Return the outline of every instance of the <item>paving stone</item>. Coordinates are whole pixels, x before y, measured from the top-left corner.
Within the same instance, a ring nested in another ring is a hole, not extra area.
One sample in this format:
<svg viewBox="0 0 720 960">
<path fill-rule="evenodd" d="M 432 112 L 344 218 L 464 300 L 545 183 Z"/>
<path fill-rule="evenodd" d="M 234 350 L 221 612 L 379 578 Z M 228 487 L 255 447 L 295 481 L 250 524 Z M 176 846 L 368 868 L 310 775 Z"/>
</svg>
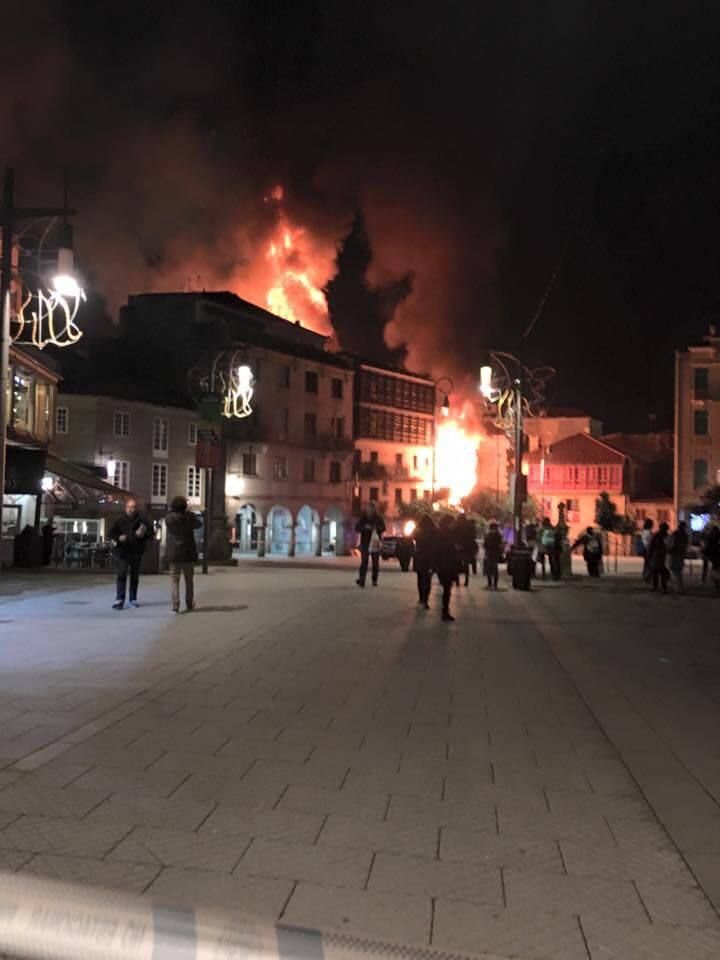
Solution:
<svg viewBox="0 0 720 960">
<path fill-rule="evenodd" d="M 494 867 L 527 866 L 531 864 L 550 872 L 565 873 L 557 842 L 550 840 L 519 840 L 493 834 L 487 831 L 472 831 L 467 828 L 450 826 L 442 828 L 440 836 L 439 857 L 442 861 L 453 862 L 472 861 Z"/>
<path fill-rule="evenodd" d="M 687 880 L 682 882 L 636 880 L 635 885 L 646 908 L 653 922 L 674 925 L 681 925 L 691 927 L 711 927 L 720 929 L 720 917 L 703 891 L 689 875 Z"/>
<path fill-rule="evenodd" d="M 173 797 L 180 801 L 207 801 L 242 804 L 260 809 L 273 809 L 287 789 L 288 785 L 271 779 L 265 782 L 250 782 L 243 778 L 235 779 L 194 774 L 185 780 L 175 793 Z"/>
<path fill-rule="evenodd" d="M 109 822 L 94 823 L 87 820 L 81 821 L 68 818 L 54 818 L 34 816 L 22 816 L 0 833 L 0 847 L 35 853 L 50 853 L 100 859 L 113 849 L 128 832 L 127 825 Z"/>
<path fill-rule="evenodd" d="M 74 781 L 74 786 L 81 788 L 88 788 L 115 795 L 144 795 L 165 798 L 172 794 L 189 775 L 183 772 L 163 771 L 152 769 L 147 771 L 133 772 L 123 769 L 97 767 L 84 774 Z"/>
<path fill-rule="evenodd" d="M 239 835 L 232 837 L 211 831 L 194 832 L 147 827 L 137 827 L 113 849 L 107 858 L 110 861 L 123 861 L 139 863 L 149 863 L 198 870 L 206 870 L 229 874 L 237 865 L 252 839 L 250 835 L 243 837 Z"/>
<path fill-rule="evenodd" d="M 671 883 L 675 880 L 686 880 L 689 876 L 689 872 L 685 863 L 677 852 L 672 850 L 649 850 L 643 847 L 620 847 L 609 844 L 584 844 L 563 840 L 559 843 L 566 869 L 569 875 L 578 876 L 598 876 L 610 879 L 621 876 L 633 879 L 659 880 Z"/>
<path fill-rule="evenodd" d="M 344 887 L 299 883 L 293 893 L 282 917 L 283 923 L 310 928 L 340 931 L 365 938 L 385 939 L 408 944 L 427 944 L 430 934 L 432 908 L 430 898 L 424 895 L 414 896 L 397 895 L 391 899 L 385 894 Z"/>
<path fill-rule="evenodd" d="M 389 851 L 424 856 L 430 859 L 436 855 L 439 841 L 439 829 L 433 825 L 425 822 L 419 824 L 404 820 L 380 821 L 372 816 L 352 815 L 338 813 L 329 815 L 317 842 L 321 846 L 326 844 L 356 848 L 369 851 Z"/>
<path fill-rule="evenodd" d="M 323 846 L 299 843 L 294 841 L 257 839 L 253 841 L 236 870 L 237 873 L 271 877 L 281 877 L 293 880 L 325 884 L 329 886 L 348 886 L 361 888 L 365 885 L 372 861 L 371 852 L 363 853 L 354 848 L 346 848 L 329 845 Z"/>
<path fill-rule="evenodd" d="M 495 785 L 467 785 L 457 778 L 447 777 L 444 798 L 446 802 L 465 803 L 474 802 L 541 814 L 547 812 L 548 806 L 545 794 L 541 787 L 532 783 L 525 784 L 514 787 L 503 787 Z"/>
<path fill-rule="evenodd" d="M 343 791 L 356 795 L 381 792 L 387 794 L 423 797 L 436 800 L 442 800 L 444 786 L 443 777 L 439 774 L 408 773 L 390 774 L 368 773 L 351 770 L 349 775 L 343 786 Z"/>
<path fill-rule="evenodd" d="M 90 768 L 81 765 L 66 763 L 61 760 L 57 760 L 29 773 L 22 775 L 22 783 L 39 789 L 47 787 L 62 788 L 76 782 Z"/>
<path fill-rule="evenodd" d="M 512 866 L 503 869 L 503 883 L 508 908 L 524 912 L 542 911 L 573 916 L 591 916 L 603 918 L 610 924 L 617 918 L 624 918 L 634 923 L 649 924 L 648 918 L 639 896 L 631 881 L 623 878 L 607 879 L 593 876 L 587 877 L 562 876 L 531 865 L 530 867 Z"/>
<path fill-rule="evenodd" d="M 157 867 L 145 864 L 113 863 L 86 858 L 41 854 L 36 856 L 17 872 L 72 883 L 102 887 L 113 890 L 120 890 L 137 894 L 142 893 L 157 876 L 159 871 Z"/>
<path fill-rule="evenodd" d="M 384 852 L 380 852 L 375 856 L 368 886 L 369 890 L 375 892 L 384 891 L 415 895 L 423 894 L 431 897 L 485 904 L 498 907 L 504 905 L 500 869 L 489 867 L 476 862 L 441 862 L 424 858 Z"/>
<path fill-rule="evenodd" d="M 163 903 L 171 903 L 189 907 L 206 906 L 238 917 L 249 916 L 274 922 L 278 919 L 290 896 L 294 885 L 290 880 L 238 875 L 226 876 L 218 873 L 174 868 L 165 868 L 147 890 L 147 895 Z"/>
<path fill-rule="evenodd" d="M 541 814 L 534 813 L 530 814 L 523 811 L 502 806 L 497 810 L 497 822 L 499 834 L 510 839 L 530 841 L 543 839 L 557 841 L 562 839 L 573 840 L 590 844 L 595 843 L 603 844 L 614 843 L 613 834 L 604 818 L 595 814 L 590 814 L 584 817 L 555 815 L 548 812 Z"/>
<path fill-rule="evenodd" d="M 256 784 L 279 785 L 284 787 L 291 784 L 321 787 L 339 790 L 348 775 L 349 765 L 323 762 L 311 757 L 306 763 L 293 763 L 259 759 L 253 766 L 245 778 L 247 783 Z"/>
<path fill-rule="evenodd" d="M 465 824 L 477 830 L 487 830 L 497 833 L 497 818 L 495 805 L 492 801 L 476 802 L 469 801 L 463 802 L 434 801 L 421 798 L 396 795 L 391 798 L 387 813 L 387 820 L 391 822 L 402 821 L 431 824 L 436 827 L 455 824 Z"/>
<path fill-rule="evenodd" d="M 241 779 L 258 759 L 251 752 L 242 757 L 229 757 L 201 756 L 197 754 L 170 751 L 163 755 L 146 770 L 147 773 L 154 772 L 177 772 L 185 774 L 194 774 L 221 777 L 232 779 Z"/>
<path fill-rule="evenodd" d="M 706 927 L 694 928 L 655 923 L 642 925 L 623 922 L 607 923 L 598 918 L 581 917 L 582 928 L 586 938 L 592 960 L 628 960 L 680 960 L 715 960 L 720 954 L 720 930 Z"/>
<path fill-rule="evenodd" d="M 101 804 L 109 796 L 109 791 L 95 790 L 84 790 L 71 785 L 63 789 L 52 787 L 36 787 L 31 784 L 19 782 L 0 791 L 0 810 L 10 812 L 55 817 L 82 817 Z"/>
<path fill-rule="evenodd" d="M 492 911 L 483 906 L 440 899 L 435 904 L 432 946 L 440 950 L 455 950 L 477 955 L 481 954 L 505 957 L 518 957 L 524 960 L 588 960 L 581 929 L 576 918 L 560 914 L 513 910 L 509 909 Z"/>
<path fill-rule="evenodd" d="M 355 795 L 343 791 L 298 785 L 291 785 L 281 798 L 278 808 L 303 812 L 328 814 L 342 812 L 363 816 L 368 814 L 382 819 L 387 808 L 389 796 L 380 792 Z"/>
<path fill-rule="evenodd" d="M 87 822 L 114 822 L 134 826 L 148 825 L 183 830 L 195 830 L 205 821 L 216 805 L 213 801 L 202 802 L 175 798 L 165 799 L 127 794 L 120 796 L 113 796 L 99 807 L 87 818 Z"/>
<path fill-rule="evenodd" d="M 247 806 L 225 803 L 220 803 L 203 824 L 200 832 L 208 831 L 223 836 L 249 835 L 253 837 L 269 839 L 287 839 L 310 843 L 314 842 L 320 833 L 326 817 L 318 813 L 312 814 L 283 809 L 257 809 Z"/>
</svg>

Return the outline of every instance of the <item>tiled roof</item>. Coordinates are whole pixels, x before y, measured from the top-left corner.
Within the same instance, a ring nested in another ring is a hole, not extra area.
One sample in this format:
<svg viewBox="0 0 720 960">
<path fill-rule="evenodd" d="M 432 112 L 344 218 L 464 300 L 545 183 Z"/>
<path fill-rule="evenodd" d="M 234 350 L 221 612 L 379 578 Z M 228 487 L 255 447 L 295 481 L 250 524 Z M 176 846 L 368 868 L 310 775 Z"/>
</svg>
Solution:
<svg viewBox="0 0 720 960">
<path fill-rule="evenodd" d="M 604 443 L 586 434 L 577 434 L 551 444 L 550 449 L 545 451 L 544 460 L 547 465 L 594 465 L 623 464 L 626 458 L 624 454 Z M 541 451 L 533 451 L 529 456 L 529 461 L 534 464 L 541 460 Z"/>
</svg>

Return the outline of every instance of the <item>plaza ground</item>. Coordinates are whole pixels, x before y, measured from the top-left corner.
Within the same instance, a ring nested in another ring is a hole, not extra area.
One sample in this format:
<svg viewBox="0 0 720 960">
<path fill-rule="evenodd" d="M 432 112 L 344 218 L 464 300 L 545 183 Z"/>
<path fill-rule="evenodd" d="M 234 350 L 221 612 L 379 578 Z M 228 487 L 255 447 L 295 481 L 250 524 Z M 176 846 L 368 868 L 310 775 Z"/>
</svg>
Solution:
<svg viewBox="0 0 720 960">
<path fill-rule="evenodd" d="M 113 613 L 110 577 L 6 578 L 0 598 L 0 864 L 2 869 L 125 890 L 166 902 L 212 906 L 243 915 L 503 958 L 713 958 L 720 955 L 720 601 L 700 592 L 686 597 L 651 595 L 632 575 L 540 585 L 531 593 L 485 592 L 479 579 L 457 595 L 452 626 L 416 608 L 413 577 L 384 566 L 379 589 L 358 590 L 348 561 L 299 564 L 270 561 L 217 570 L 198 580 L 200 611 L 176 618 L 169 613 L 167 577 L 146 578 L 141 587 L 142 608 Z"/>
</svg>

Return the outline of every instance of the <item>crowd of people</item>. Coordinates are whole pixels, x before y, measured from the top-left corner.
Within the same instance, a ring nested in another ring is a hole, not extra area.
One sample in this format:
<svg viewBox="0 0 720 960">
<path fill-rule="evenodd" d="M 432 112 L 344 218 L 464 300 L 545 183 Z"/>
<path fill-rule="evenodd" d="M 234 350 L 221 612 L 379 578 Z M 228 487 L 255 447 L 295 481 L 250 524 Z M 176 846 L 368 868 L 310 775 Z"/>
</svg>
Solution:
<svg viewBox="0 0 720 960">
<path fill-rule="evenodd" d="M 685 522 L 681 521 L 671 534 L 669 525 L 665 522 L 660 523 L 656 532 L 652 519 L 645 520 L 640 540 L 640 551 L 643 558 L 643 578 L 647 584 L 652 584 L 653 592 L 667 593 L 671 576 L 678 594 L 683 594 L 685 590 L 684 571 L 690 545 L 690 536 Z M 705 583 L 710 579 L 714 584 L 716 590 L 720 595 L 720 526 L 716 523 L 711 523 L 703 532 L 700 539 L 700 557 L 702 561 L 701 583 Z"/>
</svg>

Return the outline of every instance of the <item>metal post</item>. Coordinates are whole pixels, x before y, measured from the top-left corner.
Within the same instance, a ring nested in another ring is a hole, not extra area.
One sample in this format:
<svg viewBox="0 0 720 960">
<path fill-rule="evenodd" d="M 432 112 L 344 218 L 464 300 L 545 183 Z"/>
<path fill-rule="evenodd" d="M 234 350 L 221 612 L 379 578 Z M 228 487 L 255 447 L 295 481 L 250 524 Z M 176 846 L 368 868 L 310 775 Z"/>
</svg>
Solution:
<svg viewBox="0 0 720 960">
<path fill-rule="evenodd" d="M 203 550 L 202 573 L 207 575 L 209 571 L 209 563 L 208 558 L 209 548 L 210 526 L 212 503 L 212 472 L 211 468 L 205 467 L 204 473 L 205 491 L 205 502 L 203 514 Z"/>
<path fill-rule="evenodd" d="M 520 494 L 522 471 L 523 424 L 522 401 L 522 384 L 519 376 L 514 385 L 515 427 L 515 474 L 513 512 L 513 522 L 516 547 L 520 542 L 520 534 L 522 523 L 522 503 Z"/>
<path fill-rule="evenodd" d="M 2 252 L 0 283 L 0 307 L 1 311 L 0 334 L 0 538 L 4 503 L 7 425 L 12 404 L 10 395 L 9 372 L 10 308 L 10 296 L 12 265 L 12 254 L 14 223 L 14 170 L 9 167 L 5 169 L 4 182 L 1 232 Z M 0 542 L 0 571 L 2 567 L 2 546 Z"/>
</svg>

